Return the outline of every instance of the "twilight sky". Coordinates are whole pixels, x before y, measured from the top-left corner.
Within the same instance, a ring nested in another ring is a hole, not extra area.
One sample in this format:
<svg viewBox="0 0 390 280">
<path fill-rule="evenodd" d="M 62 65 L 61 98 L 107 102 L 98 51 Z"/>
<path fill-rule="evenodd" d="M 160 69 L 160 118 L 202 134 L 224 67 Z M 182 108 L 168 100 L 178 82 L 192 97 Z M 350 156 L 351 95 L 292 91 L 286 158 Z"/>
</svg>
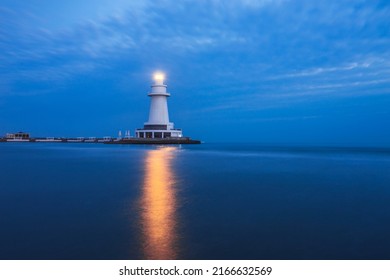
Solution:
<svg viewBox="0 0 390 280">
<path fill-rule="evenodd" d="M 142 126 L 148 117 L 149 99 L 147 95 L 153 72 L 159 70 L 166 73 L 168 86 L 170 118 L 186 135 L 209 142 L 225 141 L 271 143 L 362 145 L 390 145 L 390 2 L 375 0 L 360 1 L 338 0 L 317 1 L 309 0 L 242 0 L 154 1 L 96 0 L 92 1 L 12 0 L 0 0 L 0 135 L 21 130 L 30 132 L 34 136 L 116 136 L 119 130 L 132 130 Z"/>
</svg>

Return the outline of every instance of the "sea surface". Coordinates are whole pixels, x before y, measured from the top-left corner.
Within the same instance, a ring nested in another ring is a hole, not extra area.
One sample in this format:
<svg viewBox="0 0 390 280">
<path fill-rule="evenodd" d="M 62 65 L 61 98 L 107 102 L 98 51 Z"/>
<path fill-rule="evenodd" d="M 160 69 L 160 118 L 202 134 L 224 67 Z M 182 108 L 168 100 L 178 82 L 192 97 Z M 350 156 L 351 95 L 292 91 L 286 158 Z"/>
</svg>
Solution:
<svg viewBox="0 0 390 280">
<path fill-rule="evenodd" d="M 390 148 L 275 147 L 247 144 L 212 144 L 173 146 L 156 146 L 38 143 L 0 143 L 0 259 L 390 259 Z"/>
</svg>

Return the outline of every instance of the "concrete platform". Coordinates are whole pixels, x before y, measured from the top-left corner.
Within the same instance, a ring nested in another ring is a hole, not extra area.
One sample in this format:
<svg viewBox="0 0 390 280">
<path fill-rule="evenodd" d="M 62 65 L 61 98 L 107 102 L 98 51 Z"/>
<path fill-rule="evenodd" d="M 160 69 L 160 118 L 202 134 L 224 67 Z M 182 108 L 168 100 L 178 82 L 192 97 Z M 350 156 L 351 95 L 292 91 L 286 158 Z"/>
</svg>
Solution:
<svg viewBox="0 0 390 280">
<path fill-rule="evenodd" d="M 197 140 L 194 140 L 187 137 L 183 137 L 179 138 L 133 138 L 117 140 L 106 142 L 103 143 L 106 144 L 152 144 L 156 145 L 163 144 L 201 144 L 201 141 Z"/>
</svg>

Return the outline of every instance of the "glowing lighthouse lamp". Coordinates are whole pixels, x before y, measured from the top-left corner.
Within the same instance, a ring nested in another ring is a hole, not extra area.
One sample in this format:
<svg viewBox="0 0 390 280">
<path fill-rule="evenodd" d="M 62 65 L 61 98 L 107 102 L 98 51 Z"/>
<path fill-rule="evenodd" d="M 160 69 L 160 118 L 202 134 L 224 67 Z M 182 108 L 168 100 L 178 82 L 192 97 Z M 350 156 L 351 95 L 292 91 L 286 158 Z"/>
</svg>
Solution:
<svg viewBox="0 0 390 280">
<path fill-rule="evenodd" d="M 147 95 L 151 97 L 149 114 L 149 118 L 147 122 L 144 123 L 144 129 L 136 129 L 136 138 L 182 138 L 182 129 L 174 129 L 174 124 L 169 121 L 168 107 L 167 103 L 167 99 L 170 95 L 166 90 L 167 87 L 164 83 L 164 79 L 165 77 L 163 73 L 158 72 L 154 74 L 154 82 L 151 86 L 151 92 Z"/>
<path fill-rule="evenodd" d="M 163 73 L 159 72 L 158 72 L 154 74 L 154 79 L 156 83 L 163 84 L 163 81 L 165 77 Z"/>
</svg>

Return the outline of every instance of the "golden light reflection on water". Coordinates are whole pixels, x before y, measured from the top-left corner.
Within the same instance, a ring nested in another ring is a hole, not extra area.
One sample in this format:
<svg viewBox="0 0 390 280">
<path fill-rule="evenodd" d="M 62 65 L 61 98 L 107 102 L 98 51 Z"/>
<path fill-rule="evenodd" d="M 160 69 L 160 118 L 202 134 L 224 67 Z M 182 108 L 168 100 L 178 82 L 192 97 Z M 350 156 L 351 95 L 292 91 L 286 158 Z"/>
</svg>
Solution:
<svg viewBox="0 0 390 280">
<path fill-rule="evenodd" d="M 156 150 L 147 151 L 145 162 L 145 177 L 142 188 L 141 206 L 142 208 L 141 220 L 143 236 L 143 245 L 144 257 L 147 259 L 175 259 L 177 256 L 177 249 L 176 245 L 177 239 L 177 228 L 176 206 L 177 208 L 175 185 L 175 176 L 171 166 L 176 148 L 174 147 L 164 147 Z"/>
</svg>

